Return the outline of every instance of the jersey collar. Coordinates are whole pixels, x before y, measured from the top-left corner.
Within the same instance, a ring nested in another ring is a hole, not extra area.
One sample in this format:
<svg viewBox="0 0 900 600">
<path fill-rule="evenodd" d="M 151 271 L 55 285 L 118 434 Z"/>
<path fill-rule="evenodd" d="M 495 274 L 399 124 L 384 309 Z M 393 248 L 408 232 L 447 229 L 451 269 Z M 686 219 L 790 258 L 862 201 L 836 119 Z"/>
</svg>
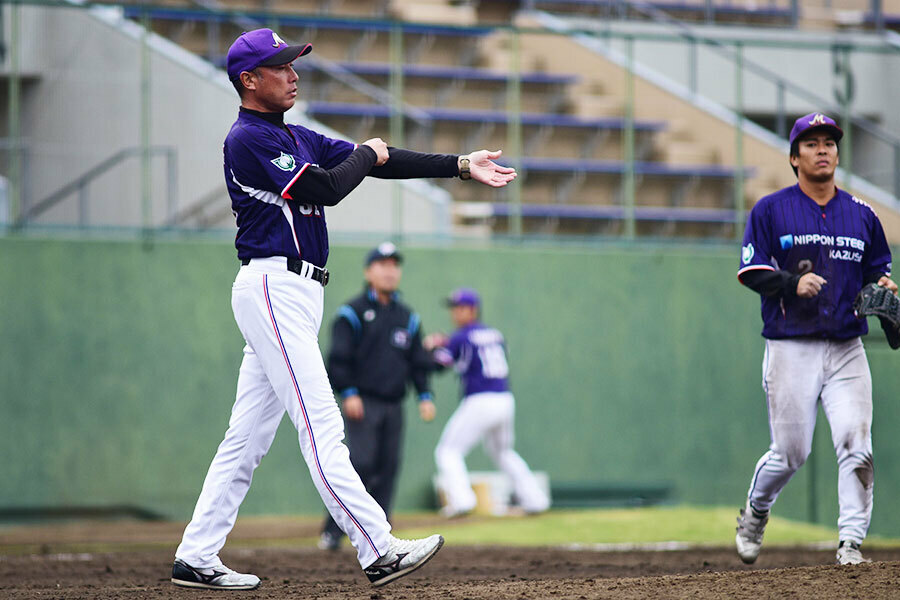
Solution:
<svg viewBox="0 0 900 600">
<path fill-rule="evenodd" d="M 267 113 L 246 108 L 242 106 L 238 109 L 241 116 L 247 115 L 252 116 L 265 121 L 270 124 L 280 128 L 285 128 L 284 119 L 284 113 Z"/>
<path fill-rule="evenodd" d="M 369 301 L 373 303 L 378 303 L 377 295 L 374 289 L 370 286 L 366 284 L 366 296 Z M 391 294 L 391 303 L 398 301 L 400 295 L 399 291 L 396 291 Z"/>
<path fill-rule="evenodd" d="M 820 212 L 827 210 L 838 204 L 842 194 L 840 189 L 835 185 L 835 194 L 824 206 L 820 205 L 803 191 L 798 182 L 794 187 L 797 193 L 798 194 L 807 201 L 815 208 Z"/>
</svg>

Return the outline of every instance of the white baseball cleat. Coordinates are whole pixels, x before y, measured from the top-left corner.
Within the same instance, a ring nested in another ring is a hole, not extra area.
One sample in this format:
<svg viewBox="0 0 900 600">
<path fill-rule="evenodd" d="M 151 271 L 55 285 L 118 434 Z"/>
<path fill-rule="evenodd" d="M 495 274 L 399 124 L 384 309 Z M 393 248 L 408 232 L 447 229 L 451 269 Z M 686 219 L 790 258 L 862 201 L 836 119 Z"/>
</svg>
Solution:
<svg viewBox="0 0 900 600">
<path fill-rule="evenodd" d="M 373 586 L 382 586 L 408 574 L 414 571 L 423 565 L 435 555 L 445 542 L 441 535 L 433 535 L 427 538 L 414 540 L 403 540 L 391 536 L 389 549 L 385 554 L 364 570 Z"/>
<path fill-rule="evenodd" d="M 247 590 L 257 589 L 261 580 L 255 575 L 238 573 L 221 564 L 215 567 L 207 568 L 196 568 L 189 565 L 181 559 L 176 559 L 173 566 L 171 581 L 178 586 L 209 589 Z"/>
<path fill-rule="evenodd" d="M 839 545 L 836 556 L 836 562 L 840 565 L 854 565 L 873 562 L 869 559 L 864 558 L 860 550 L 860 545 L 852 541 L 842 540 Z"/>
<path fill-rule="evenodd" d="M 745 564 L 752 564 L 757 558 L 761 549 L 763 536 L 768 519 L 768 515 L 761 517 L 755 516 L 749 504 L 743 509 L 741 509 L 737 520 L 738 525 L 735 540 L 738 555 Z"/>
</svg>

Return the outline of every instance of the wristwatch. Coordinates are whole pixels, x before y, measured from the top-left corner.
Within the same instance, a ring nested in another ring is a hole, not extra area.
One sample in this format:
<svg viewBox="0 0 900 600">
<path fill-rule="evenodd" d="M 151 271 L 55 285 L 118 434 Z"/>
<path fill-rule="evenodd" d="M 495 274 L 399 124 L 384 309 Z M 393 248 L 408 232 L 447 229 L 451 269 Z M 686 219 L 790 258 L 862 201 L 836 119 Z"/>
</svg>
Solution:
<svg viewBox="0 0 900 600">
<path fill-rule="evenodd" d="M 470 159 L 467 157 L 462 157 L 459 162 L 459 176 L 461 180 L 467 180 L 471 179 L 470 164 Z"/>
</svg>

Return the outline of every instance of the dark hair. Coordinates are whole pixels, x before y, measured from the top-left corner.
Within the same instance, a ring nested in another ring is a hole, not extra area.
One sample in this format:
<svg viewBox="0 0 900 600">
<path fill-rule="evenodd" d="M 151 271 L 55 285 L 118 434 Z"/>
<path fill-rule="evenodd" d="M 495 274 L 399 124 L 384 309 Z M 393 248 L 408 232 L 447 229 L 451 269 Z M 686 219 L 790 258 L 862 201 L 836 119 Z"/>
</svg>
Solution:
<svg viewBox="0 0 900 600">
<path fill-rule="evenodd" d="M 243 93 L 245 89 L 239 77 L 238 79 L 232 80 L 231 82 L 233 86 L 238 94 L 240 98 L 243 98 Z"/>
<path fill-rule="evenodd" d="M 790 157 L 799 156 L 799 144 L 805 136 L 801 136 L 795 140 L 791 145 L 789 155 Z M 839 140 L 835 139 L 832 134 L 831 138 L 835 143 L 839 155 Z M 797 178 L 798 176 L 798 168 L 792 165 L 791 166 Z"/>
</svg>

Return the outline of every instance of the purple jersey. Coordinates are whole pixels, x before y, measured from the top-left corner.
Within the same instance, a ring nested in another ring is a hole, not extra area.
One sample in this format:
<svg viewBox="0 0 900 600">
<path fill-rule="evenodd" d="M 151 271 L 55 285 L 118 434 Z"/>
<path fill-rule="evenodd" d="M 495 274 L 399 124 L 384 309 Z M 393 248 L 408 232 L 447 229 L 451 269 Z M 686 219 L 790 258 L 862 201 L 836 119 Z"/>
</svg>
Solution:
<svg viewBox="0 0 900 600">
<path fill-rule="evenodd" d="M 508 391 L 508 366 L 503 335 L 497 330 L 476 322 L 461 328 L 452 334 L 445 348 L 439 349 L 435 356 L 438 361 L 446 366 L 453 364 L 461 379 L 463 397 L 484 392 L 501 392 Z"/>
<path fill-rule="evenodd" d="M 880 221 L 869 205 L 841 190 L 822 208 L 802 191 L 797 184 L 762 198 L 751 211 L 744 235 L 738 278 L 745 272 L 757 269 L 784 270 L 796 275 L 814 272 L 827 281 L 818 295 L 812 298 L 789 296 L 762 297 L 763 337 L 774 339 L 808 336 L 836 339 L 847 339 L 866 334 L 868 330 L 866 320 L 854 317 L 852 304 L 865 279 L 878 273 L 891 275 L 891 255 Z"/>
<path fill-rule="evenodd" d="M 287 125 L 285 129 L 242 110 L 224 142 L 224 168 L 226 181 L 238 227 L 235 244 L 240 259 L 275 256 L 297 257 L 324 268 L 328 255 L 328 238 L 323 206 L 303 203 L 303 198 L 292 198 L 288 190 L 310 165 L 330 169 L 343 162 L 355 148 L 355 144 L 329 138 L 298 125 Z"/>
</svg>

